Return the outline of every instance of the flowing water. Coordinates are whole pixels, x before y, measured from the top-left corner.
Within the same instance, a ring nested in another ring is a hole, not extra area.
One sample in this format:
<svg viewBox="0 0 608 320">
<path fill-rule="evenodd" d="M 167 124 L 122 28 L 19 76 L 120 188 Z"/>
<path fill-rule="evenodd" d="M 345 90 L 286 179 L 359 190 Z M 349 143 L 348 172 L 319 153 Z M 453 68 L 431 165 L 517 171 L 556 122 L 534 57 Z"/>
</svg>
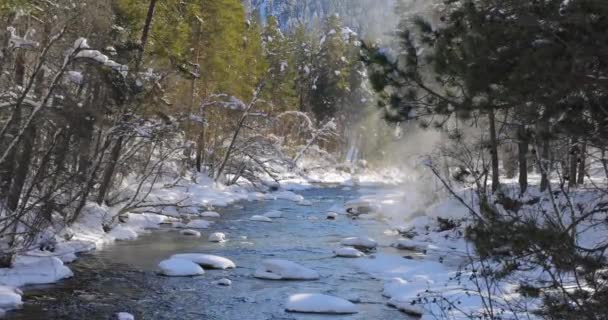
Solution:
<svg viewBox="0 0 608 320">
<path fill-rule="evenodd" d="M 341 215 L 337 221 L 325 220 L 325 212 L 334 204 L 342 204 L 349 199 L 357 197 L 360 189 L 324 188 L 299 192 L 313 202 L 313 206 L 303 206 L 287 201 L 245 202 L 220 210 L 222 217 L 199 238 L 184 236 L 169 228 L 142 235 L 137 241 L 121 242 L 82 257 L 70 265 L 76 276 L 58 284 L 25 288 L 25 308 L 10 313 L 6 318 L 23 320 L 44 319 L 88 320 L 99 319 L 111 319 L 116 312 L 130 312 L 138 319 L 243 319 L 247 320 L 280 319 L 406 319 L 405 315 L 387 306 L 381 295 L 382 282 L 358 270 L 349 259 L 333 257 L 332 250 L 338 247 L 341 239 L 349 236 L 368 235 L 383 243 L 389 242 L 383 232 L 387 227 L 377 221 L 351 220 Z M 192 278 L 161 277 L 155 272 L 158 263 L 173 254 L 186 252 L 216 254 L 234 260 L 238 269 L 222 271 L 207 270 L 205 275 Z M 358 301 L 360 313 L 348 316 L 308 315 L 284 312 L 284 303 L 288 296 L 295 293 L 323 293 Z M 317 281 L 273 281 L 256 279 L 252 275 L 259 261 L 270 258 L 288 259 L 317 270 L 323 276 Z M 270 223 L 248 221 L 249 216 L 266 213 L 271 210 L 281 210 L 285 217 Z M 230 240 L 224 244 L 211 243 L 206 240 L 210 232 L 224 232 Z M 222 278 L 230 278 L 233 282 L 232 287 L 223 287 L 212 283 Z M 380 247 L 382 252 L 391 252 L 392 248 Z"/>
</svg>

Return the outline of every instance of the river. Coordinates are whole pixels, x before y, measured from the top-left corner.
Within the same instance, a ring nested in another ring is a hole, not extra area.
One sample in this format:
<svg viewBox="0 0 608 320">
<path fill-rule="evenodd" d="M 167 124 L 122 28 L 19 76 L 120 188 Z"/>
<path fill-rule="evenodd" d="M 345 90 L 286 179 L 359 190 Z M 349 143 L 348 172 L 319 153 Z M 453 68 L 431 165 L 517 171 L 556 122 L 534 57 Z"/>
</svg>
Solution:
<svg viewBox="0 0 608 320">
<path fill-rule="evenodd" d="M 117 312 L 130 312 L 138 319 L 244 319 L 248 320 L 279 319 L 407 319 L 406 315 L 386 305 L 386 300 L 381 296 L 382 282 L 357 269 L 352 259 L 335 258 L 332 253 L 342 238 L 352 236 L 369 236 L 381 243 L 391 242 L 384 232 L 388 227 L 381 222 L 369 220 L 352 220 L 342 215 L 335 221 L 326 220 L 325 215 L 330 207 L 358 197 L 364 190 L 334 187 L 310 189 L 299 193 L 312 202 L 313 206 L 301 206 L 296 203 L 284 200 L 253 202 L 243 202 L 216 210 L 223 215 L 200 239 L 181 235 L 176 230 L 168 228 L 142 235 L 138 240 L 118 243 L 85 255 L 70 265 L 74 273 L 74 277 L 54 285 L 29 287 L 24 288 L 25 308 L 8 313 L 7 318 L 23 320 L 54 319 L 78 320 L 109 319 Z M 174 253 L 191 253 L 219 254 L 236 262 L 238 269 L 222 271 L 207 270 L 205 275 L 193 278 L 164 277 L 156 273 L 157 264 Z M 328 316 L 288 313 L 284 311 L 284 303 L 288 296 L 295 293 L 323 293 L 357 301 L 360 313 L 348 316 Z M 273 281 L 256 279 L 251 275 L 260 261 L 269 258 L 289 259 L 316 270 L 323 276 L 317 281 Z M 271 210 L 281 210 L 284 217 L 271 223 L 248 221 L 249 216 L 266 213 Z M 221 244 L 207 242 L 207 235 L 212 232 L 225 232 L 229 241 Z M 222 278 L 230 278 L 233 283 L 231 287 L 223 287 L 212 283 Z M 381 246 L 378 250 L 388 254 L 405 255 L 389 247 Z M 374 259 L 372 255 L 360 259 Z"/>
</svg>

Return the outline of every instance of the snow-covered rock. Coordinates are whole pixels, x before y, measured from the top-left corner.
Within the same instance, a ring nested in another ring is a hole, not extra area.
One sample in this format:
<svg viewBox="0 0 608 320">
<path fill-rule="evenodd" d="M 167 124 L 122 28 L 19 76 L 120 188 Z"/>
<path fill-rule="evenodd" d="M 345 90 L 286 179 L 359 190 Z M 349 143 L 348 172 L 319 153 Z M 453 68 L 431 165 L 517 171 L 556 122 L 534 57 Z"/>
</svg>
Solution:
<svg viewBox="0 0 608 320">
<path fill-rule="evenodd" d="M 286 311 L 293 312 L 309 313 L 332 314 L 353 314 L 358 312 L 357 306 L 347 300 L 341 298 L 320 294 L 294 294 L 289 297 L 285 307 Z"/>
<path fill-rule="evenodd" d="M 214 211 L 206 211 L 200 214 L 201 217 L 214 218 L 219 218 L 221 217 L 219 213 Z"/>
<path fill-rule="evenodd" d="M 135 320 L 135 318 L 132 314 L 125 312 L 120 312 L 116 314 L 116 320 Z"/>
<path fill-rule="evenodd" d="M 205 229 L 209 228 L 212 223 L 212 222 L 204 220 L 192 220 L 184 226 L 185 228 L 196 229 Z"/>
<path fill-rule="evenodd" d="M 180 234 L 189 236 L 200 237 L 201 235 L 201 233 L 199 231 L 191 229 L 185 229 L 180 231 Z"/>
<path fill-rule="evenodd" d="M 407 300 L 391 299 L 388 301 L 388 305 L 394 307 L 410 316 L 421 318 L 424 315 L 425 311 L 420 305 L 412 303 L 412 300 Z"/>
<path fill-rule="evenodd" d="M 275 210 L 267 212 L 262 216 L 273 219 L 276 218 L 281 218 L 283 217 L 282 212 Z"/>
<path fill-rule="evenodd" d="M 378 210 L 377 206 L 372 203 L 371 201 L 362 199 L 358 199 L 356 200 L 352 200 L 347 202 L 344 207 L 346 208 L 346 212 L 350 214 L 358 215 L 363 214 L 367 214 L 375 211 Z"/>
<path fill-rule="evenodd" d="M 264 222 L 270 222 L 274 221 L 272 219 L 265 216 L 257 215 L 255 215 L 250 218 L 251 221 Z"/>
<path fill-rule="evenodd" d="M 401 278 L 393 278 L 388 282 L 384 284 L 383 292 L 383 296 L 390 298 L 394 298 L 407 296 L 409 294 L 408 289 L 408 282 Z"/>
<path fill-rule="evenodd" d="M 230 279 L 224 278 L 214 282 L 216 285 L 225 286 L 231 286 L 232 282 Z"/>
<path fill-rule="evenodd" d="M 206 272 L 199 265 L 189 260 L 172 257 L 170 259 L 166 260 L 160 262 L 158 266 L 161 274 L 168 276 L 195 276 L 204 274 Z"/>
<path fill-rule="evenodd" d="M 372 250 L 376 248 L 377 246 L 377 242 L 373 239 L 369 237 L 351 237 L 343 239 L 340 243 L 344 246 L 347 246 L 352 247 L 363 250 Z"/>
<path fill-rule="evenodd" d="M 218 232 L 211 234 L 208 239 L 211 242 L 219 242 L 217 243 L 225 242 L 226 240 L 226 235 L 223 233 Z"/>
<path fill-rule="evenodd" d="M 292 261 L 277 259 L 263 260 L 261 265 L 255 270 L 254 277 L 263 279 L 276 280 L 314 280 L 319 279 L 319 275 L 316 271 L 300 265 Z"/>
<path fill-rule="evenodd" d="M 20 308 L 22 305 L 22 298 L 23 292 L 19 289 L 14 287 L 8 286 L 0 286 L 0 310 L 10 310 Z"/>
<path fill-rule="evenodd" d="M 268 200 L 276 200 L 280 199 L 285 200 L 296 202 L 304 201 L 304 197 L 293 192 L 289 191 L 277 191 L 279 192 L 275 192 L 268 194 L 266 194 L 265 197 Z"/>
<path fill-rule="evenodd" d="M 184 254 L 177 254 L 170 257 L 173 259 L 180 259 L 187 260 L 202 266 L 205 268 L 214 269 L 231 269 L 236 267 L 235 263 L 229 259 L 222 257 L 214 255 L 194 253 L 188 253 Z"/>
<path fill-rule="evenodd" d="M 301 206 L 312 206 L 313 204 L 313 202 L 309 200 L 304 199 L 300 201 L 297 204 Z"/>
<path fill-rule="evenodd" d="M 0 284 L 17 287 L 29 284 L 47 284 L 54 283 L 62 279 L 68 278 L 73 276 L 72 271 L 59 259 L 55 257 L 30 257 L 18 256 L 15 261 L 12 268 L 0 268 Z"/>
<path fill-rule="evenodd" d="M 365 256 L 366 255 L 362 252 L 354 248 L 350 247 L 344 247 L 339 249 L 335 250 L 335 253 L 337 257 L 353 258 L 356 258 Z"/>
<path fill-rule="evenodd" d="M 399 240 L 392 244 L 391 246 L 396 248 L 400 250 L 421 251 L 425 251 L 427 248 L 427 244 L 422 242 L 415 241 L 410 239 L 399 239 Z"/>
<path fill-rule="evenodd" d="M 327 219 L 330 220 L 334 220 L 338 218 L 338 213 L 334 212 L 328 212 L 326 216 Z"/>
<path fill-rule="evenodd" d="M 138 238 L 138 234 L 136 231 L 129 227 L 121 225 L 116 225 L 108 234 L 108 235 L 119 241 L 126 241 L 135 240 Z"/>
</svg>

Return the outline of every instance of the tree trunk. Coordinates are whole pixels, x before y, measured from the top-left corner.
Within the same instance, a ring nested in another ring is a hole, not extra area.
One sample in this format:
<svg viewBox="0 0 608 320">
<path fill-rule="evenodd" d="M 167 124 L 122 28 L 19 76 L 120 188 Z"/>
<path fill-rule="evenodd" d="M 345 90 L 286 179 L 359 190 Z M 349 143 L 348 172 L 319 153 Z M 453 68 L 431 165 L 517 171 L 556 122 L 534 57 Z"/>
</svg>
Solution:
<svg viewBox="0 0 608 320">
<path fill-rule="evenodd" d="M 149 33 L 152 23 L 155 11 L 157 0 L 150 0 L 147 14 L 141 37 L 140 44 L 141 45 L 139 55 L 136 62 L 136 66 L 135 71 L 138 72 L 141 63 L 143 59 L 144 54 L 149 35 Z"/>
<path fill-rule="evenodd" d="M 526 192 L 528 185 L 528 166 L 527 157 L 529 146 L 528 136 L 525 128 L 522 124 L 518 128 L 518 152 L 519 174 L 519 178 L 520 194 L 524 194 Z"/>
<path fill-rule="evenodd" d="M 576 140 L 572 139 L 571 144 L 568 162 L 569 163 L 568 186 L 574 189 L 577 185 L 577 180 L 578 158 L 580 151 L 578 146 Z"/>
<path fill-rule="evenodd" d="M 109 162 L 104 172 L 100 188 L 96 202 L 100 205 L 102 205 L 109 190 L 119 157 L 122 149 L 123 142 L 123 138 L 121 135 L 117 140 L 112 148 L 110 156 Z"/>
<path fill-rule="evenodd" d="M 586 152 L 587 146 L 586 141 L 583 141 L 580 152 L 579 158 L 577 179 L 577 183 L 580 185 L 584 184 L 584 181 L 586 173 Z"/>
<path fill-rule="evenodd" d="M 499 180 L 499 169 L 498 146 L 498 141 L 496 129 L 495 116 L 495 111 L 493 107 L 491 107 L 488 114 L 489 125 L 490 135 L 490 150 L 491 156 L 492 178 L 492 192 L 496 192 L 498 190 L 500 181 Z"/>
<path fill-rule="evenodd" d="M 29 172 L 35 140 L 36 131 L 32 125 L 26 131 L 22 143 L 21 151 L 17 160 L 18 166 L 14 173 L 9 193 L 7 199 L 7 206 L 11 211 L 15 211 L 18 207 L 21 194 L 26 181 L 28 170 Z"/>
</svg>

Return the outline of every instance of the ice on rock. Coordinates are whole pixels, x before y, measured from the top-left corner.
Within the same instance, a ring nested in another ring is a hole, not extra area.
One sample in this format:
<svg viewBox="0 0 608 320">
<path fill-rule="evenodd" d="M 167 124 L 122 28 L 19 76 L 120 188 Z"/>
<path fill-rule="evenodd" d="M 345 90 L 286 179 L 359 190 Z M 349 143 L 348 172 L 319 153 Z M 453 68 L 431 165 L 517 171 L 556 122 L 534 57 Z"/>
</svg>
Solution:
<svg viewBox="0 0 608 320">
<path fill-rule="evenodd" d="M 55 257 L 29 257 L 19 256 L 15 261 L 12 268 L 0 268 L 0 284 L 17 287 L 29 284 L 47 284 L 54 283 L 62 279 L 68 278 L 73 276 L 72 271 L 59 259 Z"/>
<path fill-rule="evenodd" d="M 264 222 L 272 222 L 273 220 L 271 218 L 264 216 L 259 215 L 255 215 L 250 218 L 251 221 Z"/>
<path fill-rule="evenodd" d="M 134 240 L 138 238 L 138 236 L 137 232 L 130 228 L 122 225 L 118 225 L 112 229 L 108 234 L 117 240 L 121 241 L 125 241 Z"/>
<path fill-rule="evenodd" d="M 339 249 L 335 250 L 335 253 L 337 257 L 351 258 L 356 258 L 365 256 L 366 255 L 362 252 L 354 248 L 350 247 L 344 247 Z"/>
<path fill-rule="evenodd" d="M 377 246 L 377 242 L 371 238 L 367 237 L 350 237 L 342 240 L 340 243 L 344 246 L 352 247 L 363 250 L 372 250 L 376 248 Z"/>
<path fill-rule="evenodd" d="M 195 276 L 204 274 L 205 272 L 199 265 L 189 260 L 172 257 L 170 259 L 160 262 L 158 266 L 161 274 L 168 276 Z"/>
<path fill-rule="evenodd" d="M 222 286 L 231 286 L 232 282 L 230 279 L 224 278 L 214 282 L 216 284 Z"/>
<path fill-rule="evenodd" d="M 264 214 L 263 216 L 269 218 L 282 218 L 282 212 L 275 210 L 271 211 L 270 211 Z"/>
<path fill-rule="evenodd" d="M 212 222 L 204 220 L 192 220 L 184 226 L 185 228 L 196 229 L 205 229 L 209 228 L 212 223 Z"/>
<path fill-rule="evenodd" d="M 205 268 L 214 269 L 232 269 L 236 267 L 235 263 L 229 259 L 222 257 L 214 255 L 193 253 L 187 253 L 185 254 L 177 254 L 170 257 L 173 259 L 181 259 L 190 261 L 196 264 L 200 265 Z"/>
<path fill-rule="evenodd" d="M 200 237 L 201 235 L 201 233 L 199 231 L 191 229 L 185 229 L 180 231 L 180 234 L 188 236 Z"/>
<path fill-rule="evenodd" d="M 337 297 L 320 294 L 293 294 L 288 299 L 285 308 L 287 312 L 313 313 L 326 314 L 353 314 L 358 312 L 357 306 L 347 300 Z"/>
<path fill-rule="evenodd" d="M 224 233 L 217 232 L 210 235 L 208 239 L 211 242 L 215 242 L 219 243 L 224 242 L 226 241 L 226 237 Z"/>
<path fill-rule="evenodd" d="M 218 212 L 212 211 L 206 211 L 202 213 L 201 212 L 200 216 L 210 218 L 220 218 L 220 214 Z"/>
<path fill-rule="evenodd" d="M 119 320 L 135 320 L 135 318 L 132 314 L 125 312 L 120 312 L 116 314 L 116 319 Z"/>
<path fill-rule="evenodd" d="M 317 280 L 320 276 L 316 271 L 300 265 L 292 261 L 277 259 L 262 260 L 262 264 L 255 270 L 254 277 L 262 279 L 277 280 Z"/>
<path fill-rule="evenodd" d="M 22 305 L 22 296 L 23 292 L 19 289 L 14 287 L 8 286 L 4 286 L 0 285 L 0 310 L 10 310 L 20 308 Z"/>
</svg>

